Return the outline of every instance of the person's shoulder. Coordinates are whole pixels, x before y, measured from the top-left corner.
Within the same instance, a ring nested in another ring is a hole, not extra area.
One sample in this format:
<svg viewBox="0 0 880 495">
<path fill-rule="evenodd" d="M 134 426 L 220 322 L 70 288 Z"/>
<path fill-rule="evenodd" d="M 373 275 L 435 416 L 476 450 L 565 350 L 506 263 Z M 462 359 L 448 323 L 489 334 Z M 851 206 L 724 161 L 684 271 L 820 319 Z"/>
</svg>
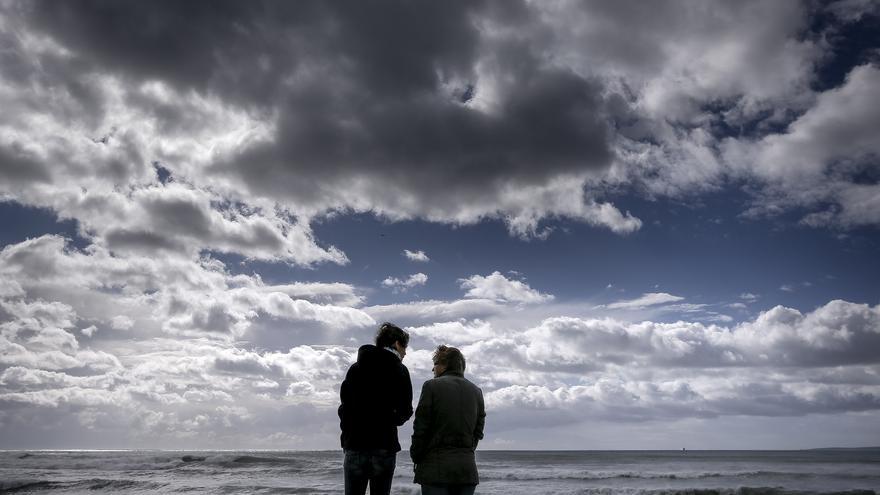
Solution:
<svg viewBox="0 0 880 495">
<path fill-rule="evenodd" d="M 470 380 L 466 378 L 463 377 L 464 381 L 473 389 L 481 393 L 482 393 L 482 389 Z"/>
<path fill-rule="evenodd" d="M 371 355 L 375 353 L 378 349 L 375 345 L 369 344 L 364 344 L 359 347 L 357 353 L 357 359 L 360 360 Z"/>
<path fill-rule="evenodd" d="M 436 377 L 428 379 L 424 382 L 423 383 L 423 389 L 429 389 L 434 388 L 440 386 L 442 377 Z"/>
<path fill-rule="evenodd" d="M 453 388 L 458 386 L 457 383 L 461 383 L 462 377 L 456 375 L 446 374 L 441 376 L 432 378 L 426 381 L 425 383 L 429 388 L 444 389 Z"/>
<path fill-rule="evenodd" d="M 409 376 L 409 371 L 407 366 L 403 363 L 399 361 L 398 362 L 398 369 L 407 376 Z"/>
</svg>

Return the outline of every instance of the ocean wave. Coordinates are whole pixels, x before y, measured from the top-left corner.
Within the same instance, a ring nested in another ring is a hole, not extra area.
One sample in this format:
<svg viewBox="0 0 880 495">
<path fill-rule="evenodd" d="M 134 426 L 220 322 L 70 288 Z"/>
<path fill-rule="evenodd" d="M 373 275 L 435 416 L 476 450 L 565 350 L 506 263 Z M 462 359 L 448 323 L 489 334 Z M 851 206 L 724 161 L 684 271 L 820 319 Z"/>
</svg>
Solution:
<svg viewBox="0 0 880 495">
<path fill-rule="evenodd" d="M 216 455 L 205 455 L 199 456 L 187 455 L 180 458 L 183 462 L 203 462 L 209 464 L 216 464 L 223 465 L 227 467 L 263 465 L 281 465 L 298 467 L 310 463 L 302 458 L 296 458 L 277 456 L 265 456 L 234 454 L 218 454 Z"/>
<path fill-rule="evenodd" d="M 272 473 L 276 474 L 287 473 L 306 475 L 317 473 L 337 472 L 341 473 L 342 466 L 340 461 L 337 466 L 322 459 L 311 459 L 303 457 L 273 456 L 265 456 L 246 454 L 231 454 L 203 455 L 186 455 L 178 458 L 174 467 L 180 470 L 188 472 L 202 472 L 206 474 L 225 472 L 246 471 L 250 473 Z"/>
<path fill-rule="evenodd" d="M 302 464 L 302 459 L 296 459 L 272 457 L 267 457 L 247 455 L 241 455 L 233 458 L 231 462 L 233 463 L 248 464 L 283 464 L 287 465 L 292 464 Z"/>
<path fill-rule="evenodd" d="M 611 472 L 589 472 L 549 473 L 533 472 L 494 474 L 481 471 L 481 478 L 487 480 L 510 481 L 538 481 L 561 480 L 603 480 L 626 479 L 661 480 L 693 480 L 719 478 L 740 479 L 747 479 L 777 477 L 796 479 L 827 478 L 829 474 L 797 472 L 775 471 L 710 472 L 678 473 Z M 880 475 L 857 473 L 833 473 L 832 477 L 841 479 L 860 480 L 880 479 Z"/>
<path fill-rule="evenodd" d="M 28 453 L 17 455 L 13 458 L 16 465 L 19 469 L 48 471 L 77 470 L 122 471 L 159 471 L 173 469 L 185 462 L 180 457 L 165 455 L 108 457 L 107 455 L 83 454 L 66 455 L 52 452 L 53 453 Z M 185 458 L 194 456 L 182 456 Z"/>
<path fill-rule="evenodd" d="M 21 480 L 17 479 L 15 480 L 0 480 L 0 493 L 11 493 L 17 491 L 49 489 L 53 483 L 45 480 Z"/>
<path fill-rule="evenodd" d="M 100 490 L 111 492 L 134 490 L 159 490 L 167 485 L 160 483 L 127 479 L 112 479 L 94 478 L 85 480 L 69 481 L 56 481 L 25 479 L 9 480 L 0 480 L 0 493 L 9 493 L 64 489 L 65 490 Z"/>
<path fill-rule="evenodd" d="M 51 471 L 72 470 L 96 470 L 113 472 L 138 471 L 160 471 L 192 468 L 196 469 L 200 466 L 220 467 L 233 470 L 238 468 L 251 470 L 263 467 L 298 470 L 327 469 L 329 463 L 323 458 L 316 459 L 301 455 L 292 456 L 281 453 L 274 455 L 262 455 L 250 453 L 234 452 L 222 453 L 193 451 L 176 453 L 144 453 L 134 452 L 127 455 L 109 456 L 104 453 L 53 452 L 16 453 L 7 458 L 19 469 Z"/>
<path fill-rule="evenodd" d="M 226 485 L 216 488 L 221 492 L 227 494 L 239 493 L 248 494 L 270 495 L 279 494 L 302 494 L 325 493 L 340 493 L 340 490 L 334 489 L 324 489 L 309 487 L 285 487 L 252 485 L 242 486 L 236 485 Z M 174 493 L 196 492 L 201 493 L 205 492 L 205 488 L 189 487 L 182 487 L 171 491 Z"/>
</svg>

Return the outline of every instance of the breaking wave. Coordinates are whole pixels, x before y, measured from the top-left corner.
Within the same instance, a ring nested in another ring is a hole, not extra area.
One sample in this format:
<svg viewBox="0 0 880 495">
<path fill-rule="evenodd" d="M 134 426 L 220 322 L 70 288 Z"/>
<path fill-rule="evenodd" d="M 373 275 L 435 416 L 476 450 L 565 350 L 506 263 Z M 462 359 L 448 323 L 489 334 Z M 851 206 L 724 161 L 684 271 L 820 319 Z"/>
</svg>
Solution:
<svg viewBox="0 0 880 495">
<path fill-rule="evenodd" d="M 0 480 L 0 493 L 30 492 L 35 491 L 62 490 L 99 490 L 111 493 L 118 491 L 150 491 L 161 490 L 167 484 L 127 479 L 109 479 L 96 478 L 91 479 L 72 481 L 54 481 L 21 479 L 17 480 Z"/>
</svg>

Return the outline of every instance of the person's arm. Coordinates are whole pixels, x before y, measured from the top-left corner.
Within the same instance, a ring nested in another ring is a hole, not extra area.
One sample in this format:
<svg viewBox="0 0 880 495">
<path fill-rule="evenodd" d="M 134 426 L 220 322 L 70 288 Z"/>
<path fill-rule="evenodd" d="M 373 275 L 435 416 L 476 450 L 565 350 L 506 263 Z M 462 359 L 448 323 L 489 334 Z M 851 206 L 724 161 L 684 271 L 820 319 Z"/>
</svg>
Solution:
<svg viewBox="0 0 880 495">
<path fill-rule="evenodd" d="M 340 391 L 340 404 L 338 408 L 338 416 L 342 422 L 344 415 L 344 409 L 348 393 L 347 376 L 346 377 L 341 384 Z"/>
<path fill-rule="evenodd" d="M 429 440 L 429 434 L 431 427 L 431 412 L 433 405 L 433 398 L 427 381 L 422 388 L 420 399 L 415 414 L 413 429 L 412 441 L 410 449 L 410 455 L 414 464 L 419 464 L 425 455 Z"/>
<path fill-rule="evenodd" d="M 412 385 L 411 379 L 408 371 L 406 367 L 402 366 L 402 371 L 399 378 L 397 400 L 394 409 L 394 418 L 396 426 L 401 426 L 412 417 L 413 413 L 412 400 L 413 400 Z"/>
<path fill-rule="evenodd" d="M 484 436 L 485 415 L 486 415 L 482 391 L 478 389 L 478 414 L 474 432 L 474 448 L 475 450 L 479 442 Z"/>
<path fill-rule="evenodd" d="M 340 428 L 344 437 L 347 425 L 349 423 L 347 415 L 351 413 L 346 407 L 347 403 L 350 406 L 352 402 L 352 386 L 353 370 L 356 366 L 356 364 L 351 366 L 346 374 L 346 376 L 341 385 L 340 390 L 340 405 L 337 411 L 340 421 Z"/>
</svg>

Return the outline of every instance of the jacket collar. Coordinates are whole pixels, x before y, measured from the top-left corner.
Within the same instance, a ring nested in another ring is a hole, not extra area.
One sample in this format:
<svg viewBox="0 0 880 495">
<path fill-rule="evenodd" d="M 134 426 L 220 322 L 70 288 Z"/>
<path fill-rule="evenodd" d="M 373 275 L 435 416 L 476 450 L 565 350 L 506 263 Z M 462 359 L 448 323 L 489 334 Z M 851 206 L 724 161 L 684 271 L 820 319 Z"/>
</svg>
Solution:
<svg viewBox="0 0 880 495">
<path fill-rule="evenodd" d="M 463 377 L 463 372 L 450 370 L 445 370 L 440 376 L 440 377 L 450 375 L 450 376 L 454 376 Z"/>
<path fill-rule="evenodd" d="M 402 360 L 400 353 L 395 349 L 392 347 L 384 347 L 384 350 L 388 351 L 394 354 L 398 359 Z"/>
</svg>

